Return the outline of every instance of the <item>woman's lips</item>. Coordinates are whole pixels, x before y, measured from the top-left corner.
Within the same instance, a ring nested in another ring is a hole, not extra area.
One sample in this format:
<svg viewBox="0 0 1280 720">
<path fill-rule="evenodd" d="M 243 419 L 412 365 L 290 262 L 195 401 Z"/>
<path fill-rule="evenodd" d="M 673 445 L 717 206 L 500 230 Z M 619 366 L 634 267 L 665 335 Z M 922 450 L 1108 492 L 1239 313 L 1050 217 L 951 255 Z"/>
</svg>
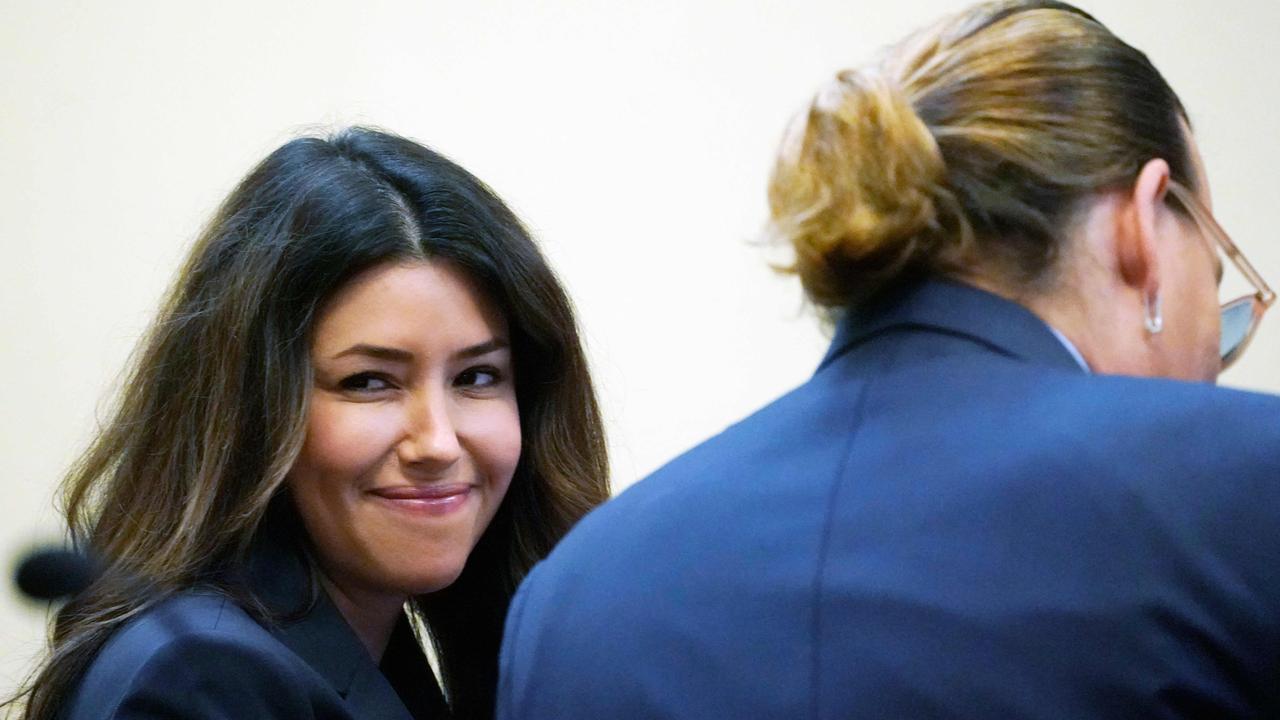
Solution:
<svg viewBox="0 0 1280 720">
<path fill-rule="evenodd" d="M 468 484 L 452 483 L 417 486 L 395 486 L 376 488 L 368 492 L 375 498 L 401 510 L 432 515 L 444 515 L 462 507 L 470 497 L 474 487 Z"/>
</svg>

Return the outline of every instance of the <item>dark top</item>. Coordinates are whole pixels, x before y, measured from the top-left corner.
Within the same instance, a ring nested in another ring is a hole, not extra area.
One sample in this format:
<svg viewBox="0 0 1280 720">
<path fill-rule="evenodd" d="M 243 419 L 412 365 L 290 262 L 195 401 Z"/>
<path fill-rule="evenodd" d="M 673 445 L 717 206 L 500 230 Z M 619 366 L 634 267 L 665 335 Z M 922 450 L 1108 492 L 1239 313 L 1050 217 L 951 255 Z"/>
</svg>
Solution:
<svg viewBox="0 0 1280 720">
<path fill-rule="evenodd" d="M 511 605 L 502 655 L 497 717 L 505 720 L 901 718 L 1222 718 L 1274 716 L 1280 711 L 1280 398 L 1198 384 L 1086 374 L 1041 320 L 1014 303 L 963 285 L 932 281 L 905 291 L 869 312 L 845 318 L 826 358 L 810 381 L 658 471 L 587 517 L 525 581 Z"/>
<path fill-rule="evenodd" d="M 288 543 L 260 539 L 253 551 L 249 585 L 273 617 L 284 617 L 280 622 L 259 621 L 234 600 L 212 591 L 192 591 L 171 597 L 146 610 L 115 633 L 92 662 L 62 714 L 66 720 L 190 718 L 231 718 L 423 720 L 448 717 L 448 709 L 406 617 L 397 624 L 380 666 L 373 662 L 364 646 L 323 591 L 312 592 L 309 572 L 301 553 Z"/>
</svg>

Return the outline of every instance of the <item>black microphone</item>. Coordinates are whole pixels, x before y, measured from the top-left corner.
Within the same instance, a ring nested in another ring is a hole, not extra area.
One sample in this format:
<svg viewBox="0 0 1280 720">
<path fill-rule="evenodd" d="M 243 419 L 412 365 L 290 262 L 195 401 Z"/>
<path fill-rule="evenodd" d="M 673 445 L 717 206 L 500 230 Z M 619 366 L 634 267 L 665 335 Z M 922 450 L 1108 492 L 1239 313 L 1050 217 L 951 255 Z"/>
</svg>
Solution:
<svg viewBox="0 0 1280 720">
<path fill-rule="evenodd" d="M 20 592 L 34 600 L 50 602 L 66 598 L 76 594 L 88 587 L 98 574 L 98 565 L 90 556 L 77 551 L 60 547 L 48 547 L 29 552 L 18 564 L 13 578 Z"/>
</svg>

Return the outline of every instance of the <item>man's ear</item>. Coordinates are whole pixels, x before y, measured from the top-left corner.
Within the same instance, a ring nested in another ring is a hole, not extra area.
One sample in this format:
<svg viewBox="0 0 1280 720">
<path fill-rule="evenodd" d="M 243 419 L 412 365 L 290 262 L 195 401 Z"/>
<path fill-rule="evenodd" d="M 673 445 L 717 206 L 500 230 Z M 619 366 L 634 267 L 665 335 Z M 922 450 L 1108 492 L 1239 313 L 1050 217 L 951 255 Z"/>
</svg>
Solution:
<svg viewBox="0 0 1280 720">
<path fill-rule="evenodd" d="M 1169 165 L 1163 159 L 1152 159 L 1144 165 L 1123 204 L 1124 209 L 1117 228 L 1116 249 L 1119 269 L 1126 284 L 1142 293 L 1144 299 L 1158 296 L 1159 284 L 1157 240 L 1157 225 L 1162 212 L 1170 175 Z"/>
</svg>

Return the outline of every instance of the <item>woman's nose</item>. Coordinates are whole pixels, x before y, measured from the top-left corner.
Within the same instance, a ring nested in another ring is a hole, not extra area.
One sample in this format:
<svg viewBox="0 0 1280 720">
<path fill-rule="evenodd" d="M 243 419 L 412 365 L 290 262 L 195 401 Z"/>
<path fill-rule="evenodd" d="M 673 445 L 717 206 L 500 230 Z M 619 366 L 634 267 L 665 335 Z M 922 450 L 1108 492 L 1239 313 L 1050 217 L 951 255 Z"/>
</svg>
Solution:
<svg viewBox="0 0 1280 720">
<path fill-rule="evenodd" d="M 443 470 L 456 462 L 462 453 L 447 397 L 442 397 L 440 393 L 417 393 L 406 406 L 405 433 L 398 447 L 398 451 L 401 461 L 407 464 L 427 467 L 435 471 Z"/>
</svg>

